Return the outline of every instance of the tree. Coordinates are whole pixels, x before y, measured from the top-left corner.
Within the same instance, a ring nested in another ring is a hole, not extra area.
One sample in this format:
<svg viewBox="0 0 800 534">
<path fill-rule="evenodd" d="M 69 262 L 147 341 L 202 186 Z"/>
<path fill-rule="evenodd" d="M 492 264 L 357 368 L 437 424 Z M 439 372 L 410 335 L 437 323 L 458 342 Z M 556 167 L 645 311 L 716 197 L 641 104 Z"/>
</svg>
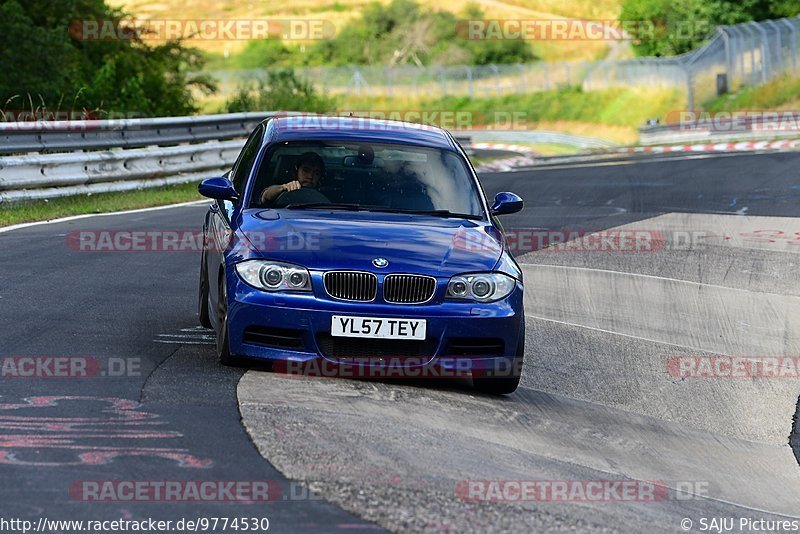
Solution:
<svg viewBox="0 0 800 534">
<path fill-rule="evenodd" d="M 174 42 L 149 47 L 140 39 L 85 40 L 75 30 L 80 28 L 81 21 L 118 21 L 124 18 L 124 13 L 109 7 L 101 0 L 0 0 L 0 71 L 10 74 L 0 78 L 0 105 L 5 109 L 22 109 L 30 111 L 44 108 L 53 111 L 82 110 L 134 114 L 146 116 L 184 114 L 196 111 L 191 92 L 193 84 L 204 90 L 214 89 L 208 78 L 190 76 L 188 71 L 201 69 L 202 59 L 199 52 Z"/>
<path fill-rule="evenodd" d="M 754 20 L 758 21 L 800 14 L 800 3 L 795 0 L 682 0 L 678 2 L 671 0 L 623 0 L 620 19 L 624 21 L 649 21 L 653 26 L 642 24 L 634 33 L 637 40 L 633 46 L 639 56 L 669 56 L 684 53 L 696 48 L 712 35 L 715 28 L 720 25 L 732 25 Z"/>
</svg>

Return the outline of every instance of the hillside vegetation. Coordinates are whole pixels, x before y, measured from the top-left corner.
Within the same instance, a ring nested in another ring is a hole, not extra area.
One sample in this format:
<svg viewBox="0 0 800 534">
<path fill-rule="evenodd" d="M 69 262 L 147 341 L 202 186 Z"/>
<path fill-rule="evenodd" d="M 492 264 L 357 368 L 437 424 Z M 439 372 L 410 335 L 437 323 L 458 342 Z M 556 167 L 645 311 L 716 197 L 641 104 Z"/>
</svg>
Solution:
<svg viewBox="0 0 800 534">
<path fill-rule="evenodd" d="M 374 0 L 338 0 L 333 3 L 321 0 L 299 0 L 291 3 L 254 1 L 233 2 L 219 0 L 107 0 L 110 4 L 143 19 L 186 19 L 189 12 L 192 19 L 323 19 L 335 25 L 338 33 L 345 32 L 367 11 Z M 432 21 L 437 18 L 446 24 L 452 24 L 453 18 L 464 19 L 477 10 L 484 19 L 553 19 L 564 18 L 613 20 L 618 17 L 621 7 L 620 0 L 454 0 L 444 3 L 421 2 L 421 8 L 427 12 L 438 9 L 449 15 L 449 19 L 427 16 Z M 280 51 L 276 53 L 275 43 L 248 51 L 248 41 L 202 41 L 192 40 L 190 44 L 210 53 L 213 68 L 254 68 L 253 60 L 269 46 L 266 57 L 281 59 Z M 563 41 L 530 41 L 525 43 L 535 57 L 548 61 L 579 60 L 592 60 L 604 57 L 610 48 L 610 43 L 602 41 L 584 41 L 579 43 Z M 307 49 L 316 43 L 283 43 L 291 48 L 295 46 Z M 483 47 L 493 47 L 489 41 L 482 41 Z M 391 0 L 380 0 L 381 4 L 388 5 Z"/>
</svg>

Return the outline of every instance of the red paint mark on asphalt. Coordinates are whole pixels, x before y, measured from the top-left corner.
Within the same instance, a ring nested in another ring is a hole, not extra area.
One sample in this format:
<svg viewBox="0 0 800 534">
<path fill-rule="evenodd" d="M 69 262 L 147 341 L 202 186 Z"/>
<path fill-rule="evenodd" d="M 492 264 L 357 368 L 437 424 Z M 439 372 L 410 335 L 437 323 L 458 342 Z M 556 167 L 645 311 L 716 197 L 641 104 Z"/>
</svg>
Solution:
<svg viewBox="0 0 800 534">
<path fill-rule="evenodd" d="M 183 433 L 156 428 L 164 423 L 157 414 L 141 411 L 141 403 L 124 399 L 82 396 L 39 396 L 25 399 L 20 403 L 0 403 L 0 464 L 28 466 L 102 465 L 107 464 L 120 457 L 146 457 L 167 459 L 187 468 L 207 468 L 213 464 L 211 460 L 194 457 L 186 449 L 173 447 L 153 447 L 143 446 L 143 440 L 183 438 Z M 69 409 L 74 412 L 74 403 L 81 403 L 90 410 L 100 408 L 100 413 L 94 417 L 63 417 L 53 413 L 52 409 L 63 408 L 64 403 L 69 403 Z M 3 412 L 35 411 L 32 415 L 20 415 Z M 63 451 L 73 452 L 73 459 L 63 459 Z M 35 455 L 35 460 L 27 458 Z"/>
</svg>

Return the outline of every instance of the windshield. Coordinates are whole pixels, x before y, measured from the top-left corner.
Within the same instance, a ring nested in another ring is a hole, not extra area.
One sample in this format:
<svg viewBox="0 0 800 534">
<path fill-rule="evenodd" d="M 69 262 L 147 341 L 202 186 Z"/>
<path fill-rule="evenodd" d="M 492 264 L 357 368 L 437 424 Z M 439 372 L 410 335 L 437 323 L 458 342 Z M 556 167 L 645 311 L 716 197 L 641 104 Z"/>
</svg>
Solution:
<svg viewBox="0 0 800 534">
<path fill-rule="evenodd" d="M 257 169 L 250 205 L 256 207 L 289 208 L 312 208 L 347 205 L 351 208 L 381 211 L 442 212 L 483 218 L 479 191 L 462 157 L 453 151 L 396 144 L 337 142 L 320 143 L 286 143 L 273 148 Z"/>
</svg>

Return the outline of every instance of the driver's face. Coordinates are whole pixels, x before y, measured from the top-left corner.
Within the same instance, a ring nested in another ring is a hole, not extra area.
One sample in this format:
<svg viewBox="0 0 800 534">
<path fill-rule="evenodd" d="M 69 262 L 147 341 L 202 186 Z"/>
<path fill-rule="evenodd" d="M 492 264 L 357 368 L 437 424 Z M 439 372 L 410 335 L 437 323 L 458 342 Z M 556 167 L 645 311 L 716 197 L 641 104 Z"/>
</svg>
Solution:
<svg viewBox="0 0 800 534">
<path fill-rule="evenodd" d="M 316 188 L 322 176 L 322 168 L 311 164 L 305 163 L 299 166 L 297 174 L 297 178 L 302 187 Z"/>
</svg>

